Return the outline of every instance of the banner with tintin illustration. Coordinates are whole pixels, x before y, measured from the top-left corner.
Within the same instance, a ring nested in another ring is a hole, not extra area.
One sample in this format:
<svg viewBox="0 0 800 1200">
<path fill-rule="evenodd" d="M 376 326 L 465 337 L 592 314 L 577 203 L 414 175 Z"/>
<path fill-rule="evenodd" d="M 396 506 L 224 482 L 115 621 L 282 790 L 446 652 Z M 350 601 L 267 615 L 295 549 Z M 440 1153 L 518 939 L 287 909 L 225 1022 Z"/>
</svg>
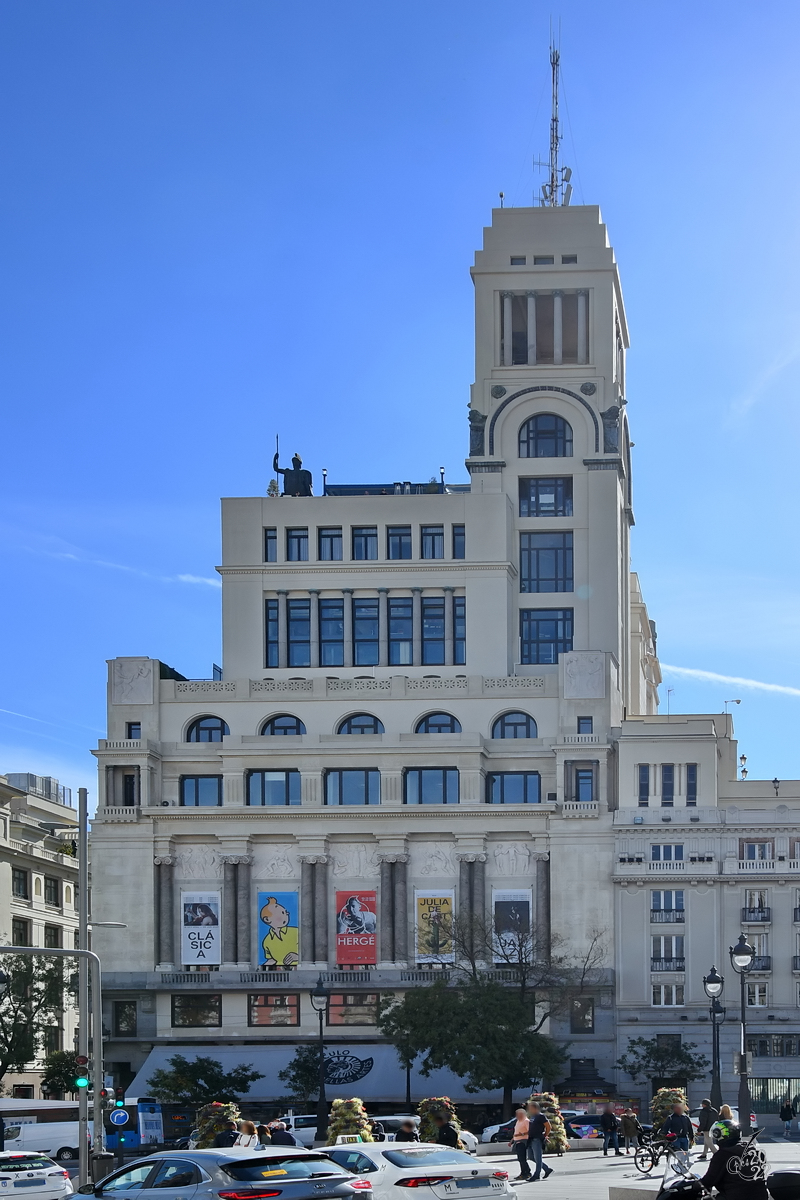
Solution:
<svg viewBox="0 0 800 1200">
<path fill-rule="evenodd" d="M 530 888 L 523 890 L 493 890 L 493 929 L 495 948 L 495 963 L 512 963 L 529 960 L 532 934 L 531 926 L 532 896 Z"/>
<path fill-rule="evenodd" d="M 182 964 L 187 965 L 191 964 L 220 965 L 221 959 L 220 892 L 195 893 L 191 892 L 181 892 L 182 923 Z"/>
<path fill-rule="evenodd" d="M 258 892 L 258 930 L 259 964 L 269 970 L 296 970 L 299 962 L 299 904 L 297 891 Z"/>
<path fill-rule="evenodd" d="M 416 961 L 420 963 L 435 962 L 450 963 L 454 962 L 454 954 L 452 934 L 452 922 L 454 914 L 454 890 L 427 891 L 418 889 L 415 894 L 416 928 Z"/>
<path fill-rule="evenodd" d="M 377 961 L 377 899 L 375 891 L 357 893 L 352 891 L 336 891 L 337 927 L 336 943 L 338 964 L 366 964 L 375 965 Z"/>
</svg>

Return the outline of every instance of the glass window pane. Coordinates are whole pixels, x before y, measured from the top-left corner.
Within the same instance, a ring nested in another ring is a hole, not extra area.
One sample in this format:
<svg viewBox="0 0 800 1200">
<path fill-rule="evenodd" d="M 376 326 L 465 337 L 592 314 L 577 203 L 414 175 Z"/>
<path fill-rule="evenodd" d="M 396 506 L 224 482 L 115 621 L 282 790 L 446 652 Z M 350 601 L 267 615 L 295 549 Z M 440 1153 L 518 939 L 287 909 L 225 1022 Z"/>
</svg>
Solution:
<svg viewBox="0 0 800 1200">
<path fill-rule="evenodd" d="M 573 516 L 573 482 L 572 477 L 542 478 L 522 478 L 519 482 L 519 511 L 521 517 Z"/>
<path fill-rule="evenodd" d="M 352 559 L 358 561 L 378 559 L 377 527 L 353 527 L 352 534 Z"/>
<path fill-rule="evenodd" d="M 398 559 L 409 560 L 412 556 L 412 544 L 411 525 L 405 526 L 388 526 L 387 531 L 387 557 L 394 560 Z"/>
<path fill-rule="evenodd" d="M 465 526 L 459 524 L 453 525 L 452 536 L 452 555 L 454 559 L 464 559 L 466 550 L 465 541 Z"/>
</svg>

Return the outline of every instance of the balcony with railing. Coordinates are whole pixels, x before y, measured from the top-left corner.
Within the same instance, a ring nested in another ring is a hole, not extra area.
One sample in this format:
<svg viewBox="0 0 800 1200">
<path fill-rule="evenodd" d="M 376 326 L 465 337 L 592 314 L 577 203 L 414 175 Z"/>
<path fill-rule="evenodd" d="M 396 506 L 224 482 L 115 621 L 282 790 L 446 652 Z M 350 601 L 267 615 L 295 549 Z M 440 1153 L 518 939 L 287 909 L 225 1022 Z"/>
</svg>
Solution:
<svg viewBox="0 0 800 1200">
<path fill-rule="evenodd" d="M 766 923 L 771 921 L 771 907 L 762 907 L 760 908 L 742 908 L 742 914 L 741 918 L 743 922 L 752 923 Z"/>
<path fill-rule="evenodd" d="M 683 972 L 685 969 L 685 958 L 651 958 L 650 968 L 652 972 Z"/>
<path fill-rule="evenodd" d="M 614 867 L 615 878 L 622 878 L 661 875 L 702 876 L 716 876 L 719 872 L 718 862 L 710 857 L 696 857 L 682 860 L 652 861 L 640 855 L 620 855 Z"/>
<path fill-rule="evenodd" d="M 740 859 L 730 858 L 725 860 L 723 866 L 723 873 L 733 875 L 751 874 L 761 876 L 768 874 L 800 875 L 800 859 L 780 856 L 776 858 L 756 859 Z"/>
<path fill-rule="evenodd" d="M 750 970 L 753 972 L 767 972 L 771 971 L 771 955 L 756 955 L 753 959 Z"/>
<path fill-rule="evenodd" d="M 673 909 L 667 910 L 662 909 L 658 910 L 653 909 L 650 913 L 650 919 L 652 924 L 664 924 L 683 923 L 685 920 L 685 911 Z"/>
</svg>

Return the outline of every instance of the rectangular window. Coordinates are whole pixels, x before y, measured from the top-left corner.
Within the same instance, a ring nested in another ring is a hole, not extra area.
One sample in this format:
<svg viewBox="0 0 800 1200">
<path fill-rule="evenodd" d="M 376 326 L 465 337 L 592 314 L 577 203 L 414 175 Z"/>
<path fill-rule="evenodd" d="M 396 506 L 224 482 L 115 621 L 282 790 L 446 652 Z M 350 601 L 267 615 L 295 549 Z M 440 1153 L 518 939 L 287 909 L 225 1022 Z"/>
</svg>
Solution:
<svg viewBox="0 0 800 1200">
<path fill-rule="evenodd" d="M 511 311 L 511 329 L 506 329 L 506 322 L 507 310 L 504 296 L 500 296 L 501 334 L 501 362 L 515 365 L 528 364 L 527 301 L 526 295 L 512 295 L 510 307 Z M 510 358 L 508 352 L 510 348 Z"/>
<path fill-rule="evenodd" d="M 58 926 L 45 924 L 44 929 L 44 948 L 61 948 L 61 928 Z"/>
<path fill-rule="evenodd" d="M 462 560 L 466 558 L 465 531 L 465 525 L 461 524 L 454 524 L 452 528 L 452 557 L 456 560 Z"/>
<path fill-rule="evenodd" d="M 413 609 L 412 598 L 405 598 L 389 599 L 388 604 L 389 634 L 389 665 L 413 665 Z"/>
<path fill-rule="evenodd" d="M 377 1020 L 378 994 L 372 993 L 354 993 L 350 994 L 333 994 L 330 999 L 327 1017 L 327 1024 L 332 1025 L 375 1025 Z"/>
<path fill-rule="evenodd" d="M 339 599 L 320 599 L 319 604 L 319 633 L 320 639 L 319 660 L 322 667 L 334 667 L 342 666 L 344 662 L 344 601 Z"/>
<path fill-rule="evenodd" d="M 61 903 L 61 884 L 58 878 L 45 876 L 44 881 L 44 898 L 45 904 L 54 907 L 59 907 Z"/>
<path fill-rule="evenodd" d="M 583 717 L 579 716 L 577 719 L 577 734 L 593 734 L 593 719 L 591 716 L 587 717 Z"/>
<path fill-rule="evenodd" d="M 691 763 L 686 765 L 686 806 L 697 806 L 697 773 L 698 771 L 697 764 Z"/>
<path fill-rule="evenodd" d="M 526 266 L 526 256 L 510 256 L 510 265 L 515 266 Z"/>
<path fill-rule="evenodd" d="M 422 525 L 421 530 L 421 556 L 422 560 L 440 559 L 444 558 L 444 527 L 440 525 Z"/>
<path fill-rule="evenodd" d="M 546 664 L 557 663 L 559 654 L 571 651 L 573 639 L 573 610 L 523 609 L 520 613 L 521 664 Z"/>
<path fill-rule="evenodd" d="M 252 1027 L 265 1026 L 296 1026 L 300 1024 L 300 994 L 249 994 L 248 999 L 248 1025 Z"/>
<path fill-rule="evenodd" d="M 653 961 L 669 963 L 673 963 L 684 960 L 685 955 L 684 951 L 685 941 L 684 935 L 659 935 L 651 937 L 651 953 Z M 683 967 L 672 966 L 661 969 L 683 969 Z M 659 969 L 653 967 L 651 962 L 651 969 Z"/>
<path fill-rule="evenodd" d="M 288 667 L 310 667 L 310 600 L 290 599 L 287 603 L 288 649 Z"/>
<path fill-rule="evenodd" d="M 510 804 L 541 803 L 541 784 L 540 775 L 535 772 L 497 772 L 487 774 L 487 803 L 496 804 Z"/>
<path fill-rule="evenodd" d="M 649 803 L 650 783 L 650 768 L 648 764 L 640 764 L 638 767 L 638 807 L 648 807 Z"/>
<path fill-rule="evenodd" d="M 126 735 L 128 740 L 141 740 L 141 722 L 128 722 L 126 725 Z"/>
<path fill-rule="evenodd" d="M 684 986 L 676 984 L 654 984 L 652 987 L 652 1005 L 666 1007 L 679 1007 L 684 1005 Z"/>
<path fill-rule="evenodd" d="M 377 599 L 353 599 L 353 634 L 354 666 L 373 666 L 379 663 L 379 603 Z"/>
<path fill-rule="evenodd" d="M 137 1037 L 137 1002 L 133 1000 L 112 1001 L 113 1007 L 113 1033 L 115 1037 Z"/>
<path fill-rule="evenodd" d="M 554 265 L 554 255 L 536 255 L 534 258 L 534 265 Z"/>
<path fill-rule="evenodd" d="M 575 1034 L 581 1034 L 594 1033 L 594 999 L 590 997 L 573 997 L 570 1003 L 570 1033 Z"/>
<path fill-rule="evenodd" d="M 63 1045 L 63 1034 L 62 1029 L 56 1026 L 51 1026 L 45 1030 L 44 1048 L 46 1055 L 52 1054 L 61 1050 Z"/>
<path fill-rule="evenodd" d="M 325 777 L 325 801 L 327 805 L 376 805 L 380 803 L 380 771 L 376 769 L 359 770 L 355 769 L 329 770 Z"/>
<path fill-rule="evenodd" d="M 290 528 L 286 530 L 287 552 L 287 561 L 291 562 L 308 561 L 308 532 L 307 528 Z"/>
<path fill-rule="evenodd" d="M 29 900 L 29 879 L 28 872 L 19 868 L 12 868 L 12 895 L 17 898 Z"/>
<path fill-rule="evenodd" d="M 466 664 L 466 596 L 457 596 L 453 598 L 454 628 L 454 665 L 462 665 Z"/>
<path fill-rule="evenodd" d="M 284 771 L 251 771 L 247 778 L 247 805 L 252 806 L 287 806 L 300 804 L 300 772 L 296 770 Z"/>
<path fill-rule="evenodd" d="M 745 894 L 746 902 L 746 909 L 755 911 L 765 911 L 769 909 L 768 892 L 762 889 L 748 889 Z"/>
<path fill-rule="evenodd" d="M 524 517 L 560 517 L 573 515 L 573 481 L 571 477 L 551 478 L 520 478 L 519 483 L 519 516 Z"/>
<path fill-rule="evenodd" d="M 123 777 L 123 805 L 129 807 L 137 805 L 137 780 L 135 774 L 125 774 Z"/>
<path fill-rule="evenodd" d="M 562 265 L 572 265 L 577 264 L 578 259 L 577 254 L 562 254 L 561 259 Z"/>
<path fill-rule="evenodd" d="M 12 945 L 25 946 L 30 945 L 30 923 L 26 920 L 17 917 L 13 917 L 11 922 L 12 926 Z"/>
<path fill-rule="evenodd" d="M 410 524 L 400 526 L 388 526 L 387 531 L 387 558 L 391 560 L 410 560 L 412 556 L 412 537 Z"/>
<path fill-rule="evenodd" d="M 672 807 L 674 804 L 674 764 L 661 764 L 661 807 Z"/>
<path fill-rule="evenodd" d="M 767 1007 L 768 1002 L 767 995 L 768 984 L 764 983 L 746 983 L 747 1007 Z"/>
<path fill-rule="evenodd" d="M 272 563 L 277 561 L 277 528 L 264 528 L 264 561 Z"/>
<path fill-rule="evenodd" d="M 593 803 L 595 799 L 594 776 L 594 770 L 591 768 L 576 768 L 574 778 L 574 795 L 577 802 Z"/>
<path fill-rule="evenodd" d="M 457 804 L 459 800 L 459 777 L 458 770 L 454 768 L 424 768 L 422 769 L 407 769 L 404 779 L 404 803 L 413 805 L 442 804 Z"/>
<path fill-rule="evenodd" d="M 171 998 L 172 1014 L 172 1027 L 220 1027 L 222 1023 L 221 1016 L 222 998 L 221 994 L 206 994 L 202 995 L 184 994 L 173 994 Z"/>
<path fill-rule="evenodd" d="M 279 666 L 279 632 L 278 599 L 267 599 L 265 603 L 265 622 L 266 644 L 265 667 L 270 668 Z"/>
<path fill-rule="evenodd" d="M 684 849 L 683 844 L 651 844 L 651 861 L 682 861 L 684 857 Z"/>
<path fill-rule="evenodd" d="M 378 543 L 377 526 L 352 528 L 352 559 L 356 561 L 377 560 L 378 556 Z"/>
<path fill-rule="evenodd" d="M 421 601 L 422 623 L 422 665 L 440 665 L 445 663 L 445 597 L 423 597 Z"/>
<path fill-rule="evenodd" d="M 342 528 L 319 528 L 318 533 L 318 561 L 341 561 L 343 556 L 342 537 Z"/>
<path fill-rule="evenodd" d="M 653 890 L 651 894 L 651 917 L 656 921 L 684 921 L 684 890 Z"/>
<path fill-rule="evenodd" d="M 741 843 L 740 856 L 742 860 L 751 861 L 770 861 L 773 857 L 773 842 L 771 841 L 745 841 Z"/>
<path fill-rule="evenodd" d="M 210 775 L 208 776 L 182 776 L 180 782 L 180 806 L 222 806 L 222 775 Z"/>
<path fill-rule="evenodd" d="M 520 592 L 527 593 L 566 592 L 573 591 L 573 532 L 554 533 L 520 533 Z"/>
</svg>

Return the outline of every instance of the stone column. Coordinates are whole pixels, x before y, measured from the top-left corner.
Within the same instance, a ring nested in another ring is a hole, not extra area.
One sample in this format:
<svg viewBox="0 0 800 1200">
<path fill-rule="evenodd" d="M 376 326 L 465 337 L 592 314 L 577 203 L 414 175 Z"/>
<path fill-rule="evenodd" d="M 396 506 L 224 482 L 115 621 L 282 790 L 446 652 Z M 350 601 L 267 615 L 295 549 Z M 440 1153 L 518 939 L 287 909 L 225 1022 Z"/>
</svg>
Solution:
<svg viewBox="0 0 800 1200">
<path fill-rule="evenodd" d="M 578 344 L 577 351 L 579 364 L 588 364 L 588 341 L 587 337 L 588 327 L 588 291 L 578 291 L 577 336 Z"/>
<path fill-rule="evenodd" d="M 237 904 L 236 909 L 237 931 L 237 963 L 249 968 L 251 964 L 252 949 L 251 944 L 251 909 L 252 905 L 251 882 L 252 858 L 246 855 L 239 856 L 236 869 L 237 877 Z"/>
<path fill-rule="evenodd" d="M 412 588 L 412 653 L 413 665 L 418 666 L 422 664 L 422 621 L 421 588 Z"/>
<path fill-rule="evenodd" d="M 319 629 L 319 590 L 310 590 L 309 594 L 310 604 L 310 666 L 313 668 L 319 667 L 319 654 L 320 650 Z"/>
<path fill-rule="evenodd" d="M 153 858 L 158 874 L 159 923 L 158 930 L 158 952 L 159 966 L 163 968 L 172 968 L 174 964 L 174 858 L 170 856 L 161 856 Z"/>
<path fill-rule="evenodd" d="M 379 938 L 379 962 L 392 962 L 396 959 L 394 931 L 394 909 L 395 905 L 394 884 L 394 875 L 395 861 L 383 856 L 380 861 L 380 915 Z"/>
<path fill-rule="evenodd" d="M 562 309 L 562 293 L 559 291 L 553 291 L 553 336 L 554 364 L 558 365 L 562 363 L 563 357 Z"/>
<path fill-rule="evenodd" d="M 508 292 L 502 293 L 503 305 L 503 366 L 511 366 L 513 363 L 513 317 L 512 304 L 513 298 L 512 293 Z"/>
<path fill-rule="evenodd" d="M 393 913 L 394 925 L 394 951 L 395 961 L 409 961 L 409 940 L 407 894 L 408 855 L 402 855 L 397 857 L 394 867 L 394 909 Z"/>
<path fill-rule="evenodd" d="M 352 589 L 343 589 L 343 639 L 344 645 L 343 650 L 344 666 L 352 666 L 354 661 L 353 648 L 353 620 Z"/>
<path fill-rule="evenodd" d="M 548 853 L 534 854 L 536 862 L 536 884 L 535 888 L 536 906 L 536 917 L 537 939 L 549 952 L 551 936 L 550 893 L 550 862 Z"/>
<path fill-rule="evenodd" d="M 301 867 L 300 952 L 301 966 L 317 961 L 314 941 L 315 925 L 314 880 L 315 869 L 314 860 L 307 857 L 300 857 Z"/>
<path fill-rule="evenodd" d="M 286 668 L 288 661 L 288 639 L 287 616 L 287 591 L 278 591 L 278 662 L 279 668 Z"/>
<path fill-rule="evenodd" d="M 237 960 L 237 935 L 236 856 L 222 856 L 223 865 L 222 926 L 222 959 L 223 965 L 234 966 Z"/>
<path fill-rule="evenodd" d="M 530 291 L 527 294 L 527 339 L 528 343 L 527 354 L 527 359 L 528 365 L 536 365 L 536 292 Z"/>
<path fill-rule="evenodd" d="M 478 921 L 484 921 L 486 913 L 486 861 L 487 857 L 484 853 L 475 856 L 472 877 L 472 906 L 474 915 Z"/>
<path fill-rule="evenodd" d="M 379 587 L 379 666 L 388 666 L 388 644 L 389 640 L 388 617 L 388 589 Z"/>
<path fill-rule="evenodd" d="M 314 937 L 316 962 L 327 962 L 329 957 L 328 944 L 328 911 L 329 907 L 328 890 L 328 857 L 319 854 L 316 859 L 314 877 Z"/>
<path fill-rule="evenodd" d="M 453 665 L 454 659 L 454 627 L 453 604 L 453 596 L 454 588 L 445 586 L 444 591 L 445 596 L 444 613 L 445 660 L 445 665 Z"/>
</svg>

